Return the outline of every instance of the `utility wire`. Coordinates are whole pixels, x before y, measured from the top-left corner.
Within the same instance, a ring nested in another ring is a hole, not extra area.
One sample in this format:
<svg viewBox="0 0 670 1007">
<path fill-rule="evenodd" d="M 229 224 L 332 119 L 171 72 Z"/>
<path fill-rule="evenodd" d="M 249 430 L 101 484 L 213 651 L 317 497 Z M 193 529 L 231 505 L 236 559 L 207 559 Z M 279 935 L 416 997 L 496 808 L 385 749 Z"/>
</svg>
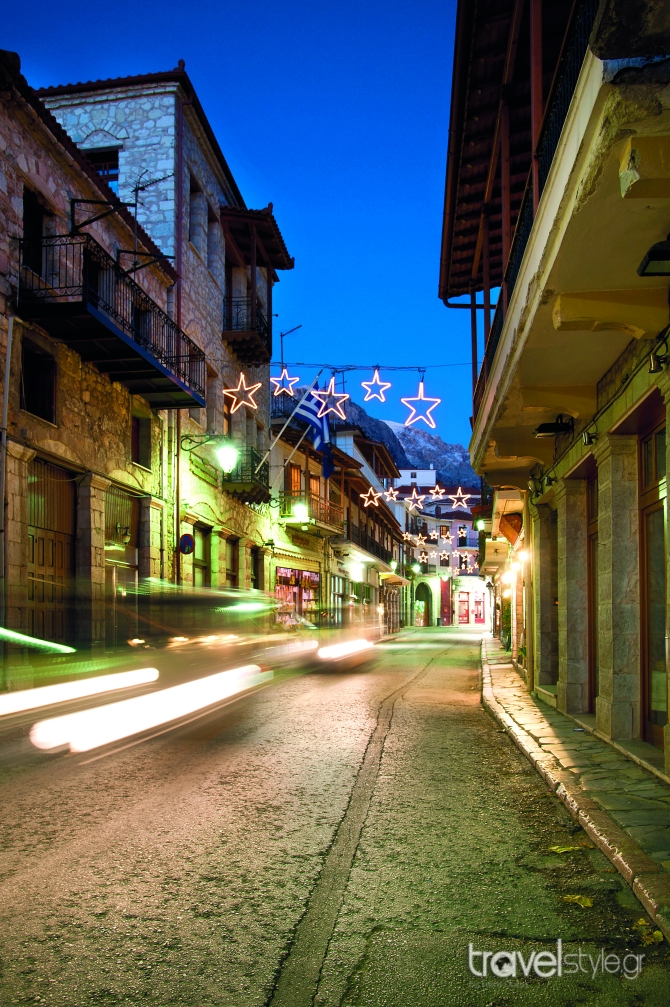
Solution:
<svg viewBox="0 0 670 1007">
<path fill-rule="evenodd" d="M 319 368 L 326 369 L 337 372 L 356 370 L 369 371 L 377 369 L 381 371 L 413 371 L 422 372 L 428 369 L 446 368 L 466 366 L 471 366 L 471 361 L 465 362 L 435 365 L 417 366 L 418 365 L 408 366 L 363 365 L 347 364 L 334 365 L 329 363 L 309 363 L 300 361 L 298 362 L 285 362 L 285 366 Z M 281 362 L 275 360 L 270 366 L 282 366 Z"/>
</svg>

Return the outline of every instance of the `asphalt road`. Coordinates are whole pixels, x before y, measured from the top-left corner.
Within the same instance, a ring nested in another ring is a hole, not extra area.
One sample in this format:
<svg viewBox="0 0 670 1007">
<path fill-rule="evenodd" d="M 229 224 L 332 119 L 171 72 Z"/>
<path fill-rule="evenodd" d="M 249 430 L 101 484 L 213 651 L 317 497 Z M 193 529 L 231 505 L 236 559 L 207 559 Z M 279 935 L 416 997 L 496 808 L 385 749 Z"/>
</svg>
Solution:
<svg viewBox="0 0 670 1007">
<path fill-rule="evenodd" d="M 211 715 L 120 751 L 26 759 L 14 745 L 0 746 L 0 1004 L 39 1003 L 77 1007 L 112 1004 L 215 1005 L 422 1007 L 537 1005 L 666 1005 L 670 1000 L 667 945 L 643 947 L 636 922 L 645 916 L 641 906 L 599 852 L 579 843 L 589 842 L 479 703 L 476 639 L 435 630 L 419 631 L 377 649 L 375 663 L 347 673 L 291 674 Z M 517 951 L 527 967 L 532 955 L 555 951 L 560 938 L 565 955 L 583 950 L 578 974 L 523 976 Z M 592 969 L 603 947 L 609 956 L 645 955 L 636 979 Z M 488 954 L 507 952 L 518 976 L 474 976 L 467 966 L 469 944 L 477 972 Z M 593 902 L 586 908 L 564 897 L 577 895 Z M 578 847 L 557 854 L 550 846 Z"/>
</svg>

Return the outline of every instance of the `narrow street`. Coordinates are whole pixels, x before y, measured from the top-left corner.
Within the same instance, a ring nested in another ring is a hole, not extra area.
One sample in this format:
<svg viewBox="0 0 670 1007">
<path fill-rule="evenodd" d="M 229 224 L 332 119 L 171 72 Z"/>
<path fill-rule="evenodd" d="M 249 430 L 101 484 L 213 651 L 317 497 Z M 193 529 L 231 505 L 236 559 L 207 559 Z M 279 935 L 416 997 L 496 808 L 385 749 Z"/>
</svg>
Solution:
<svg viewBox="0 0 670 1007">
<path fill-rule="evenodd" d="M 31 760 L 2 753 L 2 970 L 0 1004 L 35 1002 L 71 1007 L 93 1004 L 258 1005 L 385 1005 L 661 1005 L 670 998 L 665 946 L 643 948 L 634 925 L 645 913 L 633 894 L 479 703 L 479 636 L 435 629 L 411 631 L 377 648 L 375 661 L 350 672 L 290 674 L 223 710 L 124 750 Z M 468 968 L 468 944 L 478 952 L 555 950 L 559 938 L 565 951 L 646 954 L 637 978 L 588 972 L 558 977 L 475 977 Z M 587 896 L 590 908 L 563 899 L 566 895 Z M 562 854 L 551 850 L 556 845 L 577 847 Z"/>
</svg>

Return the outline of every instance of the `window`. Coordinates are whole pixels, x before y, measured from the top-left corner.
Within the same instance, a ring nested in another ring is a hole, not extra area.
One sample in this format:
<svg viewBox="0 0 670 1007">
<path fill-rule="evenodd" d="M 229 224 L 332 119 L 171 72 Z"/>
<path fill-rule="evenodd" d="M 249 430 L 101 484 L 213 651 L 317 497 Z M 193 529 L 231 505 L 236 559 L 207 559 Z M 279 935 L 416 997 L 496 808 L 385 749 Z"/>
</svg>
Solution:
<svg viewBox="0 0 670 1007">
<path fill-rule="evenodd" d="M 190 188 L 189 211 L 189 240 L 201 256 L 206 260 L 207 254 L 207 217 L 208 209 L 206 200 L 196 180 L 191 175 Z"/>
<path fill-rule="evenodd" d="M 302 489 L 301 484 L 301 469 L 299 465 L 289 464 L 285 470 L 286 490 L 292 495 L 299 495 Z"/>
<path fill-rule="evenodd" d="M 86 156 L 95 168 L 98 173 L 111 189 L 118 195 L 119 167 L 119 153 L 118 148 L 99 148 L 95 149 L 84 150 Z"/>
<path fill-rule="evenodd" d="M 38 275 L 42 275 L 42 249 L 41 242 L 43 234 L 45 211 L 36 194 L 28 189 L 24 188 L 23 207 L 23 234 L 24 242 L 22 258 L 23 265 Z"/>
<path fill-rule="evenodd" d="M 227 397 L 224 397 L 223 414 L 223 435 L 229 435 L 231 431 L 232 415 L 231 406 Z"/>
<path fill-rule="evenodd" d="M 643 441 L 641 446 L 642 460 L 642 488 L 647 489 L 665 477 L 666 471 L 666 428 L 662 427 Z"/>
<path fill-rule="evenodd" d="M 666 573 L 665 568 L 666 546 L 666 429 L 664 424 L 658 426 L 641 440 L 639 465 L 640 477 L 640 515 L 642 675 L 643 727 L 645 739 L 660 748 L 664 748 L 664 727 L 668 721 L 667 694 L 666 617 Z"/>
<path fill-rule="evenodd" d="M 258 547 L 251 547 L 250 552 L 250 580 L 252 589 L 263 590 L 263 555 L 261 551 Z"/>
<path fill-rule="evenodd" d="M 21 409 L 51 423 L 55 423 L 55 400 L 56 364 L 52 355 L 28 339 L 24 339 L 22 346 L 21 387 Z"/>
<path fill-rule="evenodd" d="M 131 443 L 131 459 L 133 463 L 140 465 L 147 469 L 151 469 L 151 419 L 137 416 L 132 416 Z"/>
<path fill-rule="evenodd" d="M 461 524 L 458 529 L 458 543 L 459 547 L 467 546 L 467 526 Z"/>
</svg>

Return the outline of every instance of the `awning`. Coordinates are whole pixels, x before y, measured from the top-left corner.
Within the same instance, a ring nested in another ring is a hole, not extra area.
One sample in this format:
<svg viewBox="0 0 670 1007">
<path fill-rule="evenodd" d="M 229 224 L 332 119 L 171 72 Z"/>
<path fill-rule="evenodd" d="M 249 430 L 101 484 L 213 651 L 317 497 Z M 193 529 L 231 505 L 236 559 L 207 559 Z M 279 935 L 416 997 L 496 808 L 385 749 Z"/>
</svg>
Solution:
<svg viewBox="0 0 670 1007">
<path fill-rule="evenodd" d="M 395 573 L 380 573 L 379 575 L 380 579 L 384 585 L 387 584 L 399 586 L 409 586 L 411 581 Z"/>
</svg>

